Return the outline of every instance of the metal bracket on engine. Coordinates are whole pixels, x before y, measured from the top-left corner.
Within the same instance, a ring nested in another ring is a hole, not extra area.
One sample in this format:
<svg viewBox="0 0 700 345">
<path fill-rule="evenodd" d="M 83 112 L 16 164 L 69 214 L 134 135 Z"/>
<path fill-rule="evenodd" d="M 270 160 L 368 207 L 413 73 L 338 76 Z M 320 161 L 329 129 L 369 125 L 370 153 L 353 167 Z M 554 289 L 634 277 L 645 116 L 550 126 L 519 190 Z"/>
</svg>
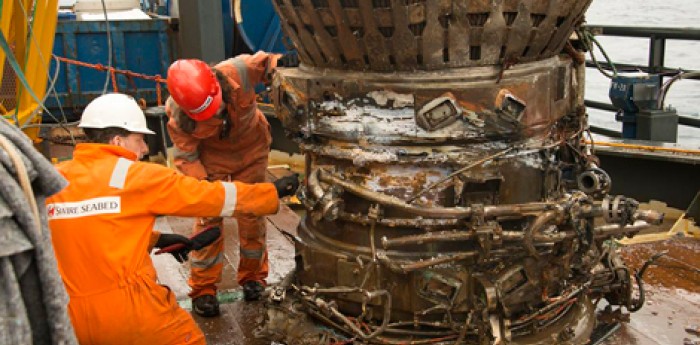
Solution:
<svg viewBox="0 0 700 345">
<path fill-rule="evenodd" d="M 604 220 L 609 223 L 624 224 L 631 224 L 634 215 L 638 207 L 638 202 L 633 199 L 629 199 L 621 195 L 613 197 L 611 196 L 605 197 L 601 205 L 604 213 Z"/>
<path fill-rule="evenodd" d="M 487 310 L 491 311 L 495 310 L 498 304 L 498 295 L 497 290 L 495 284 L 485 277 L 481 275 L 474 275 L 474 278 L 479 285 L 480 285 L 483 290 L 486 304 L 485 306 Z"/>
<path fill-rule="evenodd" d="M 459 279 L 452 277 L 431 270 L 423 271 L 417 282 L 418 288 L 418 294 L 425 299 L 437 304 L 441 304 L 447 306 L 453 306 L 462 288 L 462 283 Z"/>
<path fill-rule="evenodd" d="M 274 286 L 271 291 L 270 297 L 269 297 L 271 301 L 275 302 L 280 303 L 285 299 L 286 295 L 286 288 L 282 286 Z"/>
<path fill-rule="evenodd" d="M 427 131 L 433 131 L 447 126 L 457 121 L 457 120 L 462 113 L 461 107 L 457 104 L 454 96 L 450 93 L 446 93 L 445 95 L 432 100 L 422 107 L 416 114 L 416 124 Z"/>
</svg>

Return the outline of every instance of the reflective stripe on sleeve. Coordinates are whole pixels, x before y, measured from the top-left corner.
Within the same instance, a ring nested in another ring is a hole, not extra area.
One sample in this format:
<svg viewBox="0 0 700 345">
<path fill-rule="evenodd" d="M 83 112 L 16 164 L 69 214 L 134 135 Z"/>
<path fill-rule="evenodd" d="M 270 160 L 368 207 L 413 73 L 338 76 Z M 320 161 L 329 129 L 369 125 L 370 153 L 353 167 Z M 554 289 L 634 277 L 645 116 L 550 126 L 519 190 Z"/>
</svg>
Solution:
<svg viewBox="0 0 700 345">
<path fill-rule="evenodd" d="M 225 195 L 224 204 L 221 211 L 220 216 L 224 217 L 231 216 L 235 210 L 237 199 L 237 188 L 235 184 L 230 182 L 221 182 L 225 190 Z"/>
<path fill-rule="evenodd" d="M 241 80 L 242 86 L 244 91 L 246 92 L 251 90 L 250 82 L 248 76 L 248 67 L 246 63 L 243 58 L 238 57 L 236 58 L 232 58 L 231 61 L 232 64 L 236 69 Z"/>
<path fill-rule="evenodd" d="M 123 189 L 124 187 L 129 167 L 133 164 L 133 161 L 119 157 L 113 171 L 109 182 L 109 186 L 114 188 Z"/>
</svg>

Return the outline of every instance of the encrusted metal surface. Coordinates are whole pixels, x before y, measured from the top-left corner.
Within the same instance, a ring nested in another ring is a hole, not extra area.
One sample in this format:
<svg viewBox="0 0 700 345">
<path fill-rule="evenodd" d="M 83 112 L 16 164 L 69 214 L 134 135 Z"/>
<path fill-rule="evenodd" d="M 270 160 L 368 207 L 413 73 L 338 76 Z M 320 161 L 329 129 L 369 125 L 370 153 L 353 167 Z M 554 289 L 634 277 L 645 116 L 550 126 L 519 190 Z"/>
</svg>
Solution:
<svg viewBox="0 0 700 345">
<path fill-rule="evenodd" d="M 332 327 L 350 342 L 392 344 L 465 343 L 476 344 L 586 344 L 594 323 L 595 302 L 605 297 L 610 304 L 634 310 L 642 305 L 632 295 L 633 278 L 608 240 L 631 235 L 662 219 L 656 212 L 638 212 L 636 200 L 607 194 L 612 183 L 582 141 L 587 125 L 583 104 L 584 70 L 578 51 L 557 56 L 590 1 L 364 1 L 281 0 L 275 2 L 285 19 L 306 66 L 277 71 L 272 87 L 277 116 L 306 155 L 306 184 L 299 196 L 308 212 L 296 236 L 297 273 L 274 291 L 280 291 L 271 320 L 278 319 L 281 309 L 295 316 L 300 310 Z M 530 30 L 539 5 L 546 14 L 535 28 L 547 28 L 547 37 Z M 457 30 L 468 30 L 468 44 L 447 34 Z M 425 23 L 416 33 L 402 29 L 418 23 Z M 332 338 L 314 335 L 312 343 Z M 296 301 L 286 305 L 286 294 Z M 335 38 L 343 36 L 342 47 Z M 482 53 L 475 57 L 474 46 Z M 352 22 L 355 15 L 362 25 Z"/>
<path fill-rule="evenodd" d="M 455 69 L 448 72 L 423 72 L 386 74 L 304 68 L 280 70 L 274 83 L 273 100 L 277 106 L 277 115 L 289 130 L 350 142 L 364 142 L 368 144 L 438 144 L 491 141 L 495 138 L 521 138 L 547 135 L 553 124 L 565 115 L 574 112 L 577 106 L 575 97 L 577 81 L 570 59 L 555 57 L 542 61 L 520 64 L 501 74 L 500 68 L 491 66 Z M 434 115 L 430 121 L 419 121 L 422 114 L 436 108 L 430 104 L 436 99 L 443 99 L 447 102 L 452 102 L 457 110 L 445 115 L 441 119 Z M 522 109 L 508 109 L 508 102 L 513 103 L 527 100 Z M 447 122 L 439 127 L 441 120 Z"/>
<path fill-rule="evenodd" d="M 329 0 L 273 0 L 285 33 L 291 38 L 303 64 L 310 66 L 369 71 L 425 70 L 533 61 L 554 56 L 560 52 L 576 25 L 580 23 L 592 0 Z"/>
<path fill-rule="evenodd" d="M 545 334 L 582 343 L 592 329 L 585 321 L 579 330 L 567 335 L 582 320 L 591 320 L 593 307 L 578 300 L 585 295 L 608 296 L 620 303 L 630 305 L 630 276 L 616 276 L 621 269 L 613 251 L 602 243 L 612 237 L 634 234 L 656 219 L 648 213 L 636 212 L 636 202 L 622 197 L 604 197 L 611 182 L 580 143 L 585 123 L 580 97 L 579 67 L 568 57 L 561 56 L 518 65 L 502 74 L 497 67 L 463 68 L 448 71 L 382 74 L 310 68 L 281 69 L 272 84 L 278 117 L 307 155 L 307 187 L 302 196 L 308 215 L 300 227 L 297 248 L 299 265 L 296 277 L 304 297 L 310 313 L 367 342 L 387 342 L 408 337 L 489 340 L 540 339 Z M 593 227 L 593 218 L 602 217 L 616 225 Z M 366 324 L 364 331 L 348 320 L 360 317 Z M 566 322 L 575 311 L 587 310 L 586 314 Z"/>
</svg>

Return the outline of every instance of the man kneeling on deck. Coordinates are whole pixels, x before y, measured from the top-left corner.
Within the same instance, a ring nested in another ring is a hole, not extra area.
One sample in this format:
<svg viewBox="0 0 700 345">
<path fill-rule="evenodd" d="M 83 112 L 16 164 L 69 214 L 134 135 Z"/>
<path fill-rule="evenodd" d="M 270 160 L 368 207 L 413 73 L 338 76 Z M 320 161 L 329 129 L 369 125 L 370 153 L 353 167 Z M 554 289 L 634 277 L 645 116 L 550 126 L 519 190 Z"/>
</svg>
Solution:
<svg viewBox="0 0 700 345">
<path fill-rule="evenodd" d="M 241 215 L 262 216 L 278 212 L 279 197 L 293 193 L 299 185 L 296 177 L 284 178 L 272 183 L 209 182 L 182 175 L 163 166 L 137 161 L 149 151 L 143 135 L 154 133 L 147 128 L 144 114 L 132 97 L 121 94 L 106 94 L 95 99 L 85 109 L 80 124 L 91 143 L 76 145 L 72 160 L 58 165 L 58 170 L 70 182 L 68 187 L 47 200 L 48 217 L 59 269 L 70 297 L 69 312 L 80 344 L 205 344 L 203 334 L 190 315 L 178 306 L 173 293 L 167 287 L 157 284 L 157 274 L 147 251 L 154 245 L 159 248 L 176 243 L 190 244 L 188 239 L 180 235 L 154 236 L 152 230 L 157 215 L 210 217 Z"/>
</svg>

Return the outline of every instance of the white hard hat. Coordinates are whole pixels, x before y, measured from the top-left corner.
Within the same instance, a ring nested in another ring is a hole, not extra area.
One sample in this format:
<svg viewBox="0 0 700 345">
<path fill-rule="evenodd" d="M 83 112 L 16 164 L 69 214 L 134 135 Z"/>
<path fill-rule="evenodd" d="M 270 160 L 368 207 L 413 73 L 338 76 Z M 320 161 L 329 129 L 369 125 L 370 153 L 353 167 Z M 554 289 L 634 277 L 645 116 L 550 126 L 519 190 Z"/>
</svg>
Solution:
<svg viewBox="0 0 700 345">
<path fill-rule="evenodd" d="M 134 99 L 128 95 L 117 93 L 108 93 L 100 96 L 91 101 L 84 110 L 80 123 L 77 127 L 84 128 L 101 128 L 116 127 L 124 129 L 134 133 L 156 134 L 147 127 L 145 115 Z"/>
</svg>

